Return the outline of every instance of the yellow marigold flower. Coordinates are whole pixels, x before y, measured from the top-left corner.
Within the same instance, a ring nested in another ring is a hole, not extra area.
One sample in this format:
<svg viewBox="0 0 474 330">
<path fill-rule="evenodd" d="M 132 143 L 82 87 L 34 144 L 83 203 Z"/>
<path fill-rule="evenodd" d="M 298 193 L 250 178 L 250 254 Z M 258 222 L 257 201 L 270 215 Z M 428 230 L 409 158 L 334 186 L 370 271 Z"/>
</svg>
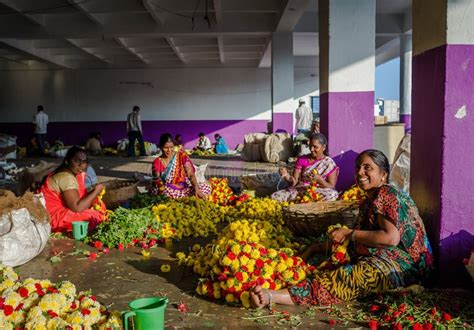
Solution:
<svg viewBox="0 0 474 330">
<path fill-rule="evenodd" d="M 229 288 L 226 281 L 222 281 L 221 283 L 220 281 L 220 286 L 222 290 L 227 290 Z"/>
<path fill-rule="evenodd" d="M 142 248 L 141 253 L 144 258 L 148 258 L 150 256 L 150 252 L 144 249 L 143 250 Z"/>
<path fill-rule="evenodd" d="M 160 268 L 161 272 L 166 273 L 170 271 L 171 270 L 171 266 L 168 264 L 162 264 Z"/>
<path fill-rule="evenodd" d="M 232 260 L 229 257 L 225 256 L 224 257 L 221 262 L 222 266 L 229 266 L 232 264 Z"/>
<path fill-rule="evenodd" d="M 233 303 L 234 301 L 234 295 L 229 293 L 229 295 L 228 293 L 225 297 L 226 302 L 229 303 Z"/>
<path fill-rule="evenodd" d="M 240 297 L 240 301 L 241 301 L 243 307 L 248 308 L 250 308 L 251 307 L 250 302 L 249 293 L 248 291 L 244 291 L 241 295 Z"/>
<path fill-rule="evenodd" d="M 252 247 L 249 245 L 247 244 L 243 246 L 242 251 L 245 253 L 250 253 L 252 251 Z"/>
<path fill-rule="evenodd" d="M 202 290 L 202 285 L 203 284 L 199 283 L 196 288 L 196 293 L 199 295 L 203 295 Z"/>
<path fill-rule="evenodd" d="M 246 256 L 244 255 L 239 258 L 240 263 L 242 266 L 246 266 L 248 263 L 250 259 Z"/>
<path fill-rule="evenodd" d="M 202 247 L 198 244 L 194 244 L 192 248 L 192 251 L 197 252 L 199 252 L 201 248 Z"/>
<path fill-rule="evenodd" d="M 267 289 L 271 288 L 270 287 L 270 286 L 269 282 L 266 281 L 262 284 L 262 288 Z"/>
<path fill-rule="evenodd" d="M 293 271 L 289 270 L 287 270 L 283 272 L 282 275 L 284 279 L 284 280 L 289 281 L 287 280 L 291 280 L 293 279 L 293 275 L 294 275 Z"/>
<path fill-rule="evenodd" d="M 285 262 L 288 267 L 288 268 L 293 266 L 294 264 L 294 260 L 292 258 L 288 258 Z"/>
<path fill-rule="evenodd" d="M 286 263 L 282 262 L 281 262 L 277 264 L 276 269 L 279 273 L 283 273 L 287 268 L 287 267 Z"/>
<path fill-rule="evenodd" d="M 257 249 L 253 249 L 251 253 L 251 258 L 254 259 L 259 259 L 261 255 L 260 254 L 259 250 Z"/>
<path fill-rule="evenodd" d="M 242 272 L 242 282 L 244 283 L 248 282 L 249 278 L 249 274 L 246 272 Z"/>
<path fill-rule="evenodd" d="M 241 252 L 241 248 L 240 244 L 234 244 L 233 246 L 232 244 L 231 251 L 236 255 L 237 255 Z"/>
<path fill-rule="evenodd" d="M 268 250 L 268 257 L 273 259 L 273 258 L 277 257 L 278 253 L 275 249 L 271 248 L 269 249 Z"/>
<path fill-rule="evenodd" d="M 226 281 L 227 287 L 229 288 L 233 287 L 235 282 L 233 277 L 229 278 Z"/>
</svg>

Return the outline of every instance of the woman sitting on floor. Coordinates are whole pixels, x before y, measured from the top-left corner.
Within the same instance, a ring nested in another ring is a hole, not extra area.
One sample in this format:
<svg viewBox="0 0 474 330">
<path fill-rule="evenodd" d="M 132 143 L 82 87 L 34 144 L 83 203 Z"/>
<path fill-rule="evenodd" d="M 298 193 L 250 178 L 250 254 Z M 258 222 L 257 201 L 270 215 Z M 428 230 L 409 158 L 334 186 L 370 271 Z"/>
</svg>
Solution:
<svg viewBox="0 0 474 330">
<path fill-rule="evenodd" d="M 306 190 L 309 185 L 313 182 L 317 182 L 317 187 L 316 192 L 326 201 L 332 201 L 337 199 L 338 193 L 335 189 L 339 172 L 339 169 L 335 162 L 328 156 L 327 139 L 323 134 L 319 133 L 310 135 L 309 142 L 310 154 L 298 157 L 292 176 L 289 175 L 286 168 L 280 168 L 279 172 L 282 178 L 290 184 L 289 189 L 280 190 L 272 194 L 272 199 L 282 202 L 290 202 L 295 200 L 302 190 Z"/>
<path fill-rule="evenodd" d="M 224 139 L 220 134 L 215 134 L 215 153 L 218 154 L 226 154 L 229 152 L 228 147 L 225 140 Z"/>
<path fill-rule="evenodd" d="M 338 267 L 333 270 L 319 271 L 312 277 L 288 289 L 275 291 L 265 290 L 258 286 L 251 289 L 250 298 L 253 306 L 259 308 L 274 302 L 278 304 L 327 305 L 350 300 L 376 292 L 380 292 L 421 282 L 426 278 L 432 268 L 433 260 L 432 253 L 422 220 L 412 199 L 406 194 L 387 184 L 389 176 L 389 164 L 385 155 L 377 150 L 365 150 L 356 159 L 356 180 L 360 188 L 367 193 L 368 197 L 360 209 L 360 216 L 354 230 L 342 228 L 334 230 L 331 235 L 333 241 L 340 243 L 348 239 L 352 240 L 353 251 L 351 256 L 354 263 Z M 320 245 L 313 245 L 305 252 L 303 259 L 313 253 L 322 253 L 325 249 Z"/>
<path fill-rule="evenodd" d="M 187 154 L 183 151 L 174 151 L 174 144 L 172 136 L 167 133 L 161 135 L 159 145 L 162 151 L 162 155 L 154 160 L 152 167 L 153 185 L 152 194 L 163 194 L 171 198 L 180 198 L 194 196 L 200 198 L 204 198 L 211 194 L 212 187 L 207 183 L 198 184 L 196 179 L 194 166 Z"/>
<path fill-rule="evenodd" d="M 46 208 L 50 216 L 52 231 L 72 231 L 72 222 L 77 221 L 89 221 L 89 229 L 94 228 L 97 224 L 103 220 L 103 214 L 90 208 L 100 193 L 105 187 L 101 184 L 97 184 L 88 194 L 85 187 L 85 182 L 87 166 L 87 156 L 85 150 L 76 146 L 72 146 L 68 151 L 61 165 L 44 179 L 41 190 L 45 198 Z"/>
</svg>

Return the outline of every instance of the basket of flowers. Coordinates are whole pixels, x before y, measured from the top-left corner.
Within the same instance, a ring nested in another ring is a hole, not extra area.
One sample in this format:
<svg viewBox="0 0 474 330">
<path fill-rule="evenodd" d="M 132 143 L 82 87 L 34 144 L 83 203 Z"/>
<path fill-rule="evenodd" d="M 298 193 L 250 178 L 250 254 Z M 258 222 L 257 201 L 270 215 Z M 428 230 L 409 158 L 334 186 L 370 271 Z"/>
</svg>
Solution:
<svg viewBox="0 0 474 330">
<path fill-rule="evenodd" d="M 138 193 L 137 187 L 139 182 L 135 180 L 111 180 L 103 183 L 106 189 L 106 192 L 103 198 L 103 200 L 106 205 L 108 209 L 113 209 L 119 206 L 121 202 L 126 201 L 130 199 Z"/>
<path fill-rule="evenodd" d="M 296 235 L 309 236 L 319 236 L 327 231 L 329 226 L 337 224 L 345 225 L 352 229 L 359 214 L 359 205 L 358 201 L 337 200 L 329 202 L 322 201 L 291 205 L 287 207 L 283 208 L 283 219 L 287 227 Z"/>
</svg>

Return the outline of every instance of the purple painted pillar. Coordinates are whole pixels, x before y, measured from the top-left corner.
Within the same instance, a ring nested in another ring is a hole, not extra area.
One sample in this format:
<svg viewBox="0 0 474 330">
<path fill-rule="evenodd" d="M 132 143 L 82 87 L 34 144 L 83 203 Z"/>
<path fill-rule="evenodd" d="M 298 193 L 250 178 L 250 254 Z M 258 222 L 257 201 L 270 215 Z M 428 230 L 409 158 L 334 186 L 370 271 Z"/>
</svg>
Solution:
<svg viewBox="0 0 474 330">
<path fill-rule="evenodd" d="M 319 0 L 319 13 L 320 31 L 319 35 L 320 57 L 320 104 L 321 132 L 328 136 L 329 152 L 340 168 L 337 189 L 342 191 L 355 183 L 355 159 L 360 152 L 373 147 L 374 116 L 373 118 L 374 100 L 375 46 L 375 0 L 350 1 L 340 0 Z"/>
<path fill-rule="evenodd" d="M 411 121 L 412 115 L 410 114 L 400 114 L 400 122 L 405 124 L 405 132 L 411 132 Z"/>
<path fill-rule="evenodd" d="M 439 285 L 446 286 L 472 285 L 470 277 L 464 267 L 462 260 L 469 257 L 474 244 L 474 207 L 472 193 L 474 185 L 474 115 L 474 38 L 469 27 L 474 18 L 474 4 L 469 1 L 453 2 L 445 0 L 436 2 L 433 7 L 431 2 L 415 1 L 413 5 L 413 38 L 414 42 L 412 67 L 413 71 L 413 88 L 412 95 L 413 113 L 412 120 L 411 193 L 425 222 L 438 262 Z M 439 28 L 432 29 L 436 21 Z"/>
</svg>

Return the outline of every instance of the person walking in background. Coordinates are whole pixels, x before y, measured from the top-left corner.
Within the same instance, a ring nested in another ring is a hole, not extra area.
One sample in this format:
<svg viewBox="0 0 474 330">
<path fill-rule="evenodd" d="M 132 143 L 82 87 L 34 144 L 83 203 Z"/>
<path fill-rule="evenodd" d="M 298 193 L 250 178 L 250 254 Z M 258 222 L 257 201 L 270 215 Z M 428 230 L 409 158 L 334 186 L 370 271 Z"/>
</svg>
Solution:
<svg viewBox="0 0 474 330">
<path fill-rule="evenodd" d="M 45 143 L 45 139 L 47 132 L 47 126 L 49 122 L 49 118 L 47 114 L 44 112 L 44 108 L 42 105 L 38 105 L 37 108 L 37 112 L 34 116 L 35 132 L 36 141 L 41 154 L 44 155 Z"/>
<path fill-rule="evenodd" d="M 127 129 L 129 142 L 128 149 L 128 156 L 130 157 L 135 156 L 135 141 L 138 139 L 140 150 L 140 156 L 144 156 L 146 155 L 143 136 L 143 132 L 142 128 L 140 114 L 139 116 L 140 107 L 135 105 L 132 112 L 128 114 L 127 119 Z"/>
<path fill-rule="evenodd" d="M 305 105 L 305 100 L 300 98 L 299 102 L 299 106 L 296 110 L 295 114 L 296 124 L 297 133 L 305 133 L 309 132 L 313 120 L 313 116 L 312 111 L 309 107 Z"/>
</svg>

